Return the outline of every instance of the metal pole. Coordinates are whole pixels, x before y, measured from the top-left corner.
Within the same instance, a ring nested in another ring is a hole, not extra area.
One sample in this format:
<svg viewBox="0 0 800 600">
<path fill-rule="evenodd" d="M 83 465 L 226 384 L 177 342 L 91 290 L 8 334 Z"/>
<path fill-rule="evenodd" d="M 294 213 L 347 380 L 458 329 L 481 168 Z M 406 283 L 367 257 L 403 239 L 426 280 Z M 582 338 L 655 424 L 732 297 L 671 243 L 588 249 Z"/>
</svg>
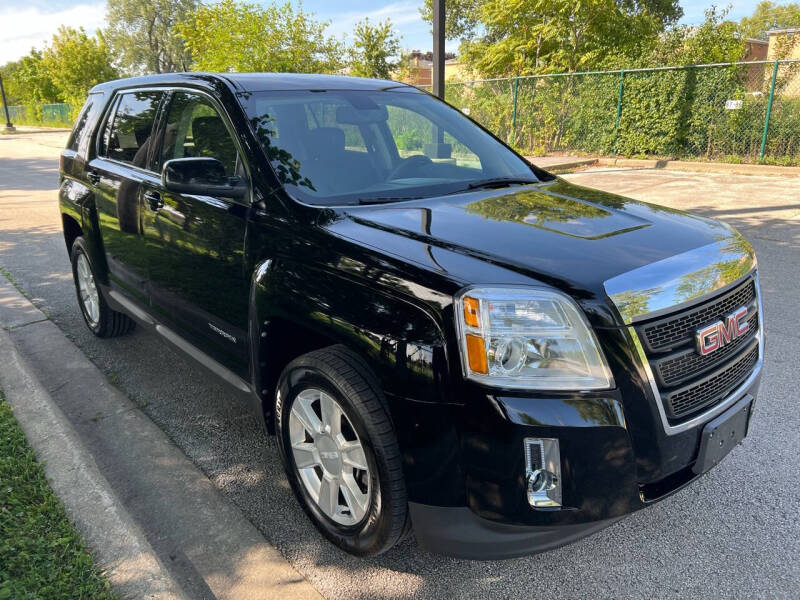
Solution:
<svg viewBox="0 0 800 600">
<path fill-rule="evenodd" d="M 512 137 L 513 143 L 516 143 L 516 131 L 517 109 L 518 88 L 519 78 L 515 76 L 513 83 L 513 100 L 512 123 Z"/>
<path fill-rule="evenodd" d="M 441 99 L 444 99 L 444 74 L 445 52 L 445 0 L 433 0 L 433 77 L 432 86 L 433 94 Z"/>
<path fill-rule="evenodd" d="M 773 105 L 775 85 L 779 66 L 779 60 L 775 60 L 771 82 L 769 95 L 765 118 L 760 153 L 760 161 L 764 158 L 770 119 Z"/>
<path fill-rule="evenodd" d="M 618 92 L 618 98 L 613 145 L 613 156 L 616 157 L 617 153 L 617 143 L 621 118 L 624 89 L 624 83 L 625 71 L 624 69 L 620 71 L 620 78 Z"/>
<path fill-rule="evenodd" d="M 0 95 L 2 98 L 6 119 L 6 124 L 4 130 L 6 132 L 12 132 L 16 130 L 11 123 L 3 84 L 2 77 L 0 74 Z"/>
</svg>

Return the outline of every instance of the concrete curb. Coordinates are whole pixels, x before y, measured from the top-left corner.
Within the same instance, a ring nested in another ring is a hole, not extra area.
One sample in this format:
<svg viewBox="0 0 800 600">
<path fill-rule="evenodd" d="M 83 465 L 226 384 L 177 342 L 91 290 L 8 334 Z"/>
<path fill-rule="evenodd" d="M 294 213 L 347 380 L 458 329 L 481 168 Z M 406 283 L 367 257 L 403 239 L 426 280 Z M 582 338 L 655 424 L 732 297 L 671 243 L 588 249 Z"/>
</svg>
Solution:
<svg viewBox="0 0 800 600">
<path fill-rule="evenodd" d="M 167 571 L 102 474 L 67 419 L 35 377 L 26 361 L 21 357 L 7 331 L 0 328 L 0 386 L 37 457 L 42 462 L 50 486 L 63 503 L 69 517 L 83 536 L 96 559 L 117 592 L 124 597 L 153 599 L 182 599 L 187 597 Z"/>
<path fill-rule="evenodd" d="M 754 175 L 776 175 L 794 177 L 800 176 L 800 167 L 787 167 L 767 165 L 685 161 L 617 158 L 600 158 L 594 160 L 597 165 L 637 168 L 659 169 L 698 172 L 709 172 Z"/>
<path fill-rule="evenodd" d="M 593 165 L 598 163 L 598 158 L 570 158 L 561 162 L 550 162 L 550 157 L 546 157 L 526 156 L 525 159 L 532 164 L 553 173 L 562 172 Z"/>
</svg>

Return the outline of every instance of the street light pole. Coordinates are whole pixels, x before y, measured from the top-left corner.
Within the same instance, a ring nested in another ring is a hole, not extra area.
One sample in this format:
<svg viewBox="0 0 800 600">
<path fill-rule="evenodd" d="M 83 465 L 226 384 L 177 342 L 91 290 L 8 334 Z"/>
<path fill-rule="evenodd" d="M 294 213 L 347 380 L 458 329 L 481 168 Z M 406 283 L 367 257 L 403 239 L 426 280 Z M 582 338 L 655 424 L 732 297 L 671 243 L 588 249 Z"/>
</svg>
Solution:
<svg viewBox="0 0 800 600">
<path fill-rule="evenodd" d="M 433 0 L 433 59 L 432 88 L 433 94 L 441 99 L 444 99 L 444 76 L 445 54 L 445 0 Z"/>
<path fill-rule="evenodd" d="M 1 95 L 6 118 L 6 124 L 2 131 L 4 133 L 12 133 L 16 130 L 11 123 L 5 93 L 2 79 L 2 75 L 0 75 L 0 97 Z"/>
</svg>

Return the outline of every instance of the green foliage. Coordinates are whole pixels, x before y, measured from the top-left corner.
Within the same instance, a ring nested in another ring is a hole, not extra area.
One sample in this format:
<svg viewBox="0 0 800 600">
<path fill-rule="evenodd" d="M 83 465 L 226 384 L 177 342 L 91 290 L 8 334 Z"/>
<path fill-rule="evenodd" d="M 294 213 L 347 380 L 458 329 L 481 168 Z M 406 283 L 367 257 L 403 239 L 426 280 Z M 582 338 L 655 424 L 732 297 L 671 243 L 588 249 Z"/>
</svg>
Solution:
<svg viewBox="0 0 800 600">
<path fill-rule="evenodd" d="M 43 103 L 51 103 L 60 101 L 60 92 L 43 66 L 42 53 L 32 48 L 30 53 L 17 61 L 10 62 L 0 68 L 0 73 L 3 77 L 4 87 L 9 104 L 37 105 Z"/>
<path fill-rule="evenodd" d="M 181 40 L 174 35 L 173 29 L 176 24 L 186 19 L 197 6 L 197 0 L 108 0 L 106 10 L 107 26 L 104 30 L 104 36 L 115 57 L 115 62 L 121 71 L 130 75 L 150 73 L 159 73 L 188 70 L 190 63 L 190 56 Z"/>
<path fill-rule="evenodd" d="M 371 25 L 368 18 L 356 24 L 354 32 L 354 44 L 350 51 L 350 74 L 356 76 L 385 79 L 389 79 L 393 70 L 398 64 L 390 60 L 400 52 L 400 40 L 392 29 L 391 19 Z"/>
<path fill-rule="evenodd" d="M 615 128 L 620 79 L 620 72 L 579 75 L 534 76 L 518 79 L 516 120 L 513 119 L 513 79 L 465 83 L 449 83 L 445 89 L 447 100 L 459 109 L 468 108 L 472 117 L 523 153 L 572 152 L 609 155 L 616 149 L 623 156 L 759 162 L 760 152 L 772 66 L 740 64 L 714 67 L 689 67 L 673 70 L 630 71 L 625 73 L 622 108 L 619 129 Z M 768 134 L 764 162 L 787 165 L 800 163 L 800 63 L 780 64 Z M 726 109 L 727 100 L 741 101 L 741 108 Z"/>
<path fill-rule="evenodd" d="M 62 506 L 47 485 L 45 475 L 12 415 L 10 408 L 0 394 L 0 503 L 0 598 L 90 598 L 98 600 L 117 598 L 94 564 L 80 537 L 70 524 Z"/>
<path fill-rule="evenodd" d="M 234 0 L 224 0 L 218 4 L 201 6 L 185 21 L 177 25 L 175 29 L 191 54 L 196 69 L 202 71 L 289 72 L 328 73 L 340 70 L 343 65 L 344 47 L 342 42 L 325 33 L 328 23 L 314 20 L 313 15 L 293 8 L 291 4 L 262 6 Z"/>
<path fill-rule="evenodd" d="M 447 4 L 448 18 L 452 13 L 454 21 L 451 27 L 446 24 L 448 37 L 464 37 L 460 51 L 463 62 L 470 64 L 483 78 L 583 70 L 594 68 L 613 56 L 638 56 L 669 25 L 683 15 L 677 0 L 587 0 L 580 2 L 569 0 L 456 0 Z M 432 17 L 430 0 L 422 10 L 423 17 L 430 21 Z"/>
<path fill-rule="evenodd" d="M 739 25 L 739 31 L 744 38 L 768 39 L 767 33 L 770 29 L 800 27 L 800 4 L 794 2 L 786 4 L 778 4 L 768 0 L 764 0 L 757 5 L 751 17 L 742 18 Z"/>
<path fill-rule="evenodd" d="M 486 0 L 445 0 L 445 35 L 447 39 L 473 39 L 480 22 L 480 11 Z M 426 0 L 419 10 L 423 19 L 432 25 L 433 19 L 433 0 Z"/>
<path fill-rule="evenodd" d="M 735 62 L 743 60 L 745 52 L 745 42 L 739 34 L 737 24 L 726 19 L 729 10 L 719 11 L 713 6 L 705 11 L 705 21 L 700 26 L 682 26 L 673 28 L 667 31 L 652 48 L 649 53 L 642 56 L 640 60 L 633 63 L 639 66 L 650 66 L 708 64 L 727 62 Z"/>
<path fill-rule="evenodd" d="M 116 78 L 118 74 L 111 64 L 111 55 L 102 35 L 90 38 L 83 29 L 77 29 L 62 26 L 54 36 L 50 45 L 45 49 L 42 60 L 42 65 L 54 84 L 60 91 L 63 100 L 71 105 L 74 113 L 70 116 L 75 117 L 83 104 L 90 89 L 99 83 Z"/>
</svg>

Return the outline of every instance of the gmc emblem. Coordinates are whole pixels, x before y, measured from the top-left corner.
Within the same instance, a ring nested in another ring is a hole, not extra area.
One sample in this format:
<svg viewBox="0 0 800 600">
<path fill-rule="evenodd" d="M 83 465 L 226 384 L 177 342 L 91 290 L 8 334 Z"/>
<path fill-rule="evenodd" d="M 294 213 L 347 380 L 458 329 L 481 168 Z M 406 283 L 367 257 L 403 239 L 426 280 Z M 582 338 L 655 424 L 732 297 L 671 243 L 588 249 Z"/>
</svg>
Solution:
<svg viewBox="0 0 800 600">
<path fill-rule="evenodd" d="M 747 307 L 741 307 L 721 320 L 704 327 L 696 332 L 696 339 L 698 352 L 703 356 L 707 355 L 719 349 L 742 335 L 748 330 L 749 324 L 745 321 L 748 311 Z"/>
</svg>

